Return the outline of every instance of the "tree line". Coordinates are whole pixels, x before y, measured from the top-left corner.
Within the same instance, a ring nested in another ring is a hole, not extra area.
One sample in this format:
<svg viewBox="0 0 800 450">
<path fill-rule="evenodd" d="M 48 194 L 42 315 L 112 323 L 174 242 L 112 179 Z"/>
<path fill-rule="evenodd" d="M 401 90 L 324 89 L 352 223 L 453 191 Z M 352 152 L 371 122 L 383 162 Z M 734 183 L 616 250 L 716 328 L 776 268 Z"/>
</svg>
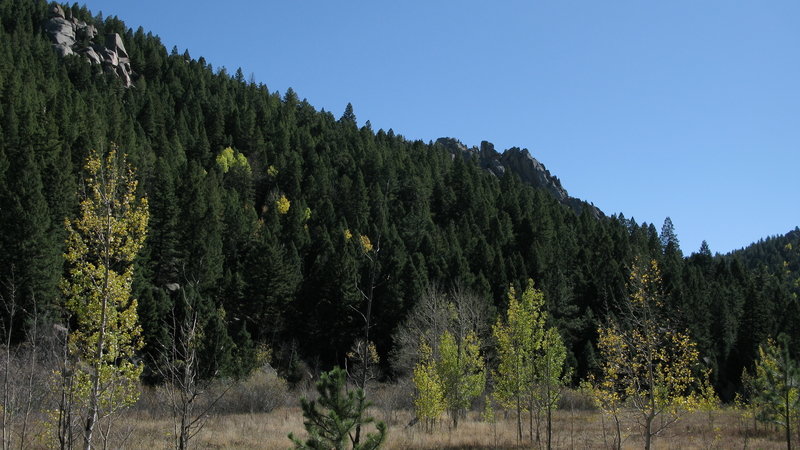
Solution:
<svg viewBox="0 0 800 450">
<path fill-rule="evenodd" d="M 94 150 L 104 154 L 117 145 L 136 170 L 139 196 L 149 199 L 148 237 L 133 263 L 131 292 L 137 303 L 142 341 L 135 354 L 144 362 L 142 378 L 153 384 L 166 379 L 156 364 L 181 334 L 179 325 L 190 316 L 200 331 L 195 352 L 202 378 L 245 376 L 270 353 L 270 362 L 291 382 L 336 366 L 378 363 L 360 378 L 400 376 L 404 349 L 396 340 L 402 324 L 435 285 L 443 292 L 462 291 L 477 299 L 485 330 L 510 326 L 511 289 L 524 293 L 531 278 L 546 300 L 541 308 L 563 343 L 564 362 L 574 382 L 602 372 L 603 328 L 626 308 L 634 260 L 657 261 L 663 281 L 665 311 L 693 342 L 710 370 L 710 381 L 725 401 L 743 391 L 742 370 L 754 370 L 760 346 L 784 332 L 795 361 L 800 337 L 797 232 L 730 255 L 713 255 L 707 245 L 685 256 L 669 218 L 661 228 L 618 215 L 598 219 L 586 213 L 579 215 L 510 173 L 499 178 L 434 143 L 407 139 L 391 130 L 373 130 L 369 121 L 360 125 L 350 104 L 340 117 L 316 109 L 290 89 L 281 94 L 249 79 L 174 48 L 169 52 L 152 32 L 129 29 L 119 18 L 95 16 L 77 4 L 65 8 L 67 14 L 98 27 L 98 35 L 121 34 L 136 74 L 134 87 L 125 89 L 114 75 L 75 56 L 58 58 L 42 30 L 49 5 L 44 1 L 2 0 L 0 4 L 0 235 L 0 295 L 19 304 L 10 343 L 21 343 L 34 323 L 32 311 L 52 322 L 64 323 L 66 295 L 59 282 L 70 269 L 64 258 L 70 234 L 64 219 L 79 216 L 86 159 Z M 434 358 L 470 335 L 451 332 L 433 335 L 417 352 Z M 447 369 L 429 370 L 428 375 L 446 378 Z M 3 311 L 4 324 L 13 316 Z"/>
</svg>

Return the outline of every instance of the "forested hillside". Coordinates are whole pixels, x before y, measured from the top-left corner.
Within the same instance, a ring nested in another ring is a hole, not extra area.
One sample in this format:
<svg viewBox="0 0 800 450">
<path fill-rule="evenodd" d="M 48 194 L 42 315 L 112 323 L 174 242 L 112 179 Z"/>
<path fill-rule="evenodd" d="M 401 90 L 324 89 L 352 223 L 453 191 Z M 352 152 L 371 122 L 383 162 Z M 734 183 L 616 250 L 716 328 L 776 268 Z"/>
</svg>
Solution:
<svg viewBox="0 0 800 450">
<path fill-rule="evenodd" d="M 291 89 L 282 94 L 188 53 L 164 48 L 157 36 L 140 28 L 133 30 L 116 17 L 102 18 L 77 5 L 65 9 L 68 16 L 95 25 L 98 41 L 119 32 L 130 59 L 132 87 L 114 73 L 76 54 L 62 57 L 54 51 L 44 28 L 50 9 L 43 0 L 1 0 L 0 11 L 0 290 L 4 299 L 15 298 L 26 314 L 38 313 L 54 321 L 63 320 L 59 284 L 64 268 L 65 218 L 76 216 L 84 162 L 91 149 L 106 151 L 114 147 L 127 154 L 151 207 L 146 244 L 136 263 L 134 292 L 145 337 L 143 357 L 147 362 L 167 340 L 170 318 L 181 313 L 180 288 L 191 285 L 199 300 L 203 333 L 202 357 L 207 375 L 239 376 L 247 373 L 267 350 L 275 366 L 291 380 L 301 376 L 303 366 L 314 372 L 341 363 L 364 328 L 365 293 L 373 291 L 371 339 L 375 342 L 385 377 L 392 377 L 393 332 L 429 286 L 470 291 L 490 305 L 493 315 L 505 310 L 509 285 L 521 291 L 530 277 L 544 293 L 547 310 L 566 343 L 569 363 L 579 379 L 598 367 L 595 356 L 598 325 L 628 297 L 629 272 L 636 256 L 659 261 L 671 312 L 696 341 L 722 396 L 731 399 L 744 367 L 751 365 L 763 340 L 788 331 L 796 349 L 800 348 L 800 312 L 797 281 L 800 241 L 797 231 L 728 256 L 713 256 L 707 246 L 685 255 L 668 219 L 660 228 L 618 215 L 603 218 L 586 209 L 580 215 L 544 190 L 525 184 L 511 171 L 498 175 L 436 143 L 409 140 L 392 130 L 373 130 L 369 122 L 359 122 L 350 104 L 340 116 L 316 109 Z M 154 373 L 145 369 L 146 380 L 158 381 Z"/>
</svg>

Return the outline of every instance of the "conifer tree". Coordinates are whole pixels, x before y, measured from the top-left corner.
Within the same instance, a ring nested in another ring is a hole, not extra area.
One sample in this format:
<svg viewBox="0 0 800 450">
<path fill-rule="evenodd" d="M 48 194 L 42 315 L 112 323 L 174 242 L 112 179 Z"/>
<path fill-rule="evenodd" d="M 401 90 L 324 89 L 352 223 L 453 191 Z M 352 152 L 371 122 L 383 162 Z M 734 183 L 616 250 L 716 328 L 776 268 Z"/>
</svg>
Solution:
<svg viewBox="0 0 800 450">
<path fill-rule="evenodd" d="M 7 172 L 7 183 L 0 192 L 0 222 L 3 232 L 0 236 L 0 262 L 3 272 L 0 276 L 0 295 L 7 295 L 5 285 L 9 283 L 9 277 L 13 271 L 15 282 L 19 284 L 18 301 L 22 310 L 31 311 L 34 299 L 42 309 L 51 309 L 55 304 L 58 279 L 61 269 L 61 262 L 58 251 L 61 247 L 53 238 L 51 227 L 50 212 L 44 196 L 41 174 L 32 149 L 27 149 L 16 154 L 15 165 Z M 13 337 L 15 341 L 21 338 L 24 327 L 17 327 L 20 334 Z"/>
<path fill-rule="evenodd" d="M 784 429 L 787 447 L 788 450 L 792 449 L 792 422 L 796 420 L 800 421 L 800 366 L 791 358 L 787 335 L 780 335 L 777 343 L 770 339 L 766 344 L 759 347 L 759 358 L 756 362 L 754 384 L 754 393 L 756 397 L 751 403 L 761 405 L 758 418 L 763 421 L 773 423 Z"/>
<path fill-rule="evenodd" d="M 341 450 L 351 448 L 355 450 L 369 450 L 379 448 L 386 436 L 386 425 L 380 421 L 374 423 L 378 432 L 367 434 L 358 444 L 354 440 L 353 431 L 358 426 L 362 426 L 372 423 L 374 419 L 365 415 L 366 409 L 369 405 L 362 390 L 357 388 L 352 391 L 344 392 L 346 381 L 346 372 L 342 369 L 336 368 L 331 371 L 322 374 L 316 386 L 319 396 L 317 401 L 301 399 L 305 427 L 309 436 L 305 443 L 290 433 L 289 437 L 297 449 L 332 449 Z"/>
</svg>

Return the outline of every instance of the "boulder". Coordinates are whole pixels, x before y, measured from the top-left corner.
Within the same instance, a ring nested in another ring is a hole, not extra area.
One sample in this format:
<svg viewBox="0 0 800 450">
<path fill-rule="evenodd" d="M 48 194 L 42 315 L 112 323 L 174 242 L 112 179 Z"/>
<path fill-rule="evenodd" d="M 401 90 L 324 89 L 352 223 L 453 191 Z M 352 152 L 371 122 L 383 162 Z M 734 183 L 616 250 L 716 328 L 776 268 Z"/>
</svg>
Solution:
<svg viewBox="0 0 800 450">
<path fill-rule="evenodd" d="M 111 49 L 107 48 L 103 48 L 100 53 L 100 57 L 102 55 L 103 63 L 115 68 L 119 65 L 119 59 L 116 52 Z"/>
<path fill-rule="evenodd" d="M 77 21 L 75 24 L 76 36 L 80 39 L 84 39 L 93 40 L 97 33 L 96 29 L 93 25 L 89 25 L 82 21 Z"/>
<path fill-rule="evenodd" d="M 94 48 L 90 47 L 87 47 L 80 50 L 80 53 L 89 59 L 90 63 L 95 64 L 100 64 L 103 62 L 101 56 L 96 52 Z"/>
<path fill-rule="evenodd" d="M 61 18 L 65 18 L 65 14 L 62 7 L 58 4 L 54 4 L 51 6 L 50 11 L 50 17 L 57 18 L 55 17 Z"/>
<path fill-rule="evenodd" d="M 125 86 L 126 87 L 130 87 L 132 84 L 131 74 L 130 72 L 129 65 L 119 65 L 116 69 L 116 73 L 120 78 Z"/>
<path fill-rule="evenodd" d="M 125 48 L 121 37 L 116 33 L 106 35 L 106 47 L 111 50 L 115 52 L 118 56 L 123 57 L 129 57 L 129 56 Z"/>
<path fill-rule="evenodd" d="M 70 46 L 74 45 L 76 37 L 74 24 L 68 20 L 61 17 L 53 17 L 46 23 L 45 28 L 52 41 L 56 44 Z"/>
<path fill-rule="evenodd" d="M 53 44 L 52 46 L 55 51 L 59 54 L 59 56 L 63 57 L 74 54 L 74 53 L 71 47 L 67 45 L 63 44 Z"/>
<path fill-rule="evenodd" d="M 82 31 L 85 37 L 90 40 L 94 39 L 97 35 L 97 30 L 95 26 L 93 25 L 87 25 Z"/>
</svg>

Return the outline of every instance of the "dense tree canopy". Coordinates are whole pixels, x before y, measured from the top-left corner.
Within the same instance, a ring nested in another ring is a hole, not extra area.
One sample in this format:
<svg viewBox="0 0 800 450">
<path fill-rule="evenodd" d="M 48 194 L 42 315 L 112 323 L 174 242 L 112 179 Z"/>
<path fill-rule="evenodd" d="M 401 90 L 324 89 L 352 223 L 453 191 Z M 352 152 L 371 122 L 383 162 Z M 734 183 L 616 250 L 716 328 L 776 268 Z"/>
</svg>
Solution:
<svg viewBox="0 0 800 450">
<path fill-rule="evenodd" d="M 68 15 L 95 25 L 99 37 L 119 32 L 129 53 L 135 85 L 126 89 L 118 77 L 76 55 L 58 57 L 43 30 L 49 5 L 41 0 L 0 0 L 0 230 L 0 291 L 14 286 L 22 306 L 36 301 L 52 318 L 59 318 L 58 281 L 63 270 L 64 218 L 76 216 L 78 180 L 82 179 L 82 164 L 91 149 L 105 150 L 116 144 L 136 169 L 141 193 L 150 199 L 149 238 L 138 258 L 134 288 L 142 322 L 145 358 L 152 358 L 167 332 L 163 321 L 177 306 L 168 285 L 197 285 L 204 332 L 201 353 L 208 376 L 245 374 L 257 346 L 271 346 L 275 364 L 291 378 L 299 375 L 302 364 L 316 364 L 315 370 L 341 363 L 363 329 L 360 290 L 376 274 L 370 333 L 388 376 L 393 331 L 430 285 L 468 290 L 483 299 L 492 311 L 505 311 L 508 285 L 520 290 L 531 277 L 545 295 L 547 312 L 565 340 L 567 360 L 579 379 L 598 367 L 595 356 L 598 324 L 628 298 L 626 283 L 634 257 L 658 260 L 663 270 L 668 308 L 711 363 L 715 385 L 727 399 L 737 389 L 742 368 L 753 363 L 761 343 L 783 330 L 800 349 L 800 310 L 797 299 L 798 233 L 779 241 L 767 241 L 739 255 L 713 256 L 707 247 L 684 258 L 669 220 L 660 236 L 655 226 L 618 216 L 596 218 L 587 212 L 578 215 L 543 191 L 522 183 L 510 170 L 500 178 L 437 144 L 408 140 L 391 130 L 373 130 L 369 124 L 359 127 L 352 104 L 340 118 L 316 109 L 290 89 L 282 95 L 211 64 L 174 48 L 169 52 L 156 36 L 140 28 L 132 30 L 116 17 L 96 17 L 76 4 L 65 9 Z M 380 252 L 369 262 L 346 235 L 381 237 Z"/>
</svg>

